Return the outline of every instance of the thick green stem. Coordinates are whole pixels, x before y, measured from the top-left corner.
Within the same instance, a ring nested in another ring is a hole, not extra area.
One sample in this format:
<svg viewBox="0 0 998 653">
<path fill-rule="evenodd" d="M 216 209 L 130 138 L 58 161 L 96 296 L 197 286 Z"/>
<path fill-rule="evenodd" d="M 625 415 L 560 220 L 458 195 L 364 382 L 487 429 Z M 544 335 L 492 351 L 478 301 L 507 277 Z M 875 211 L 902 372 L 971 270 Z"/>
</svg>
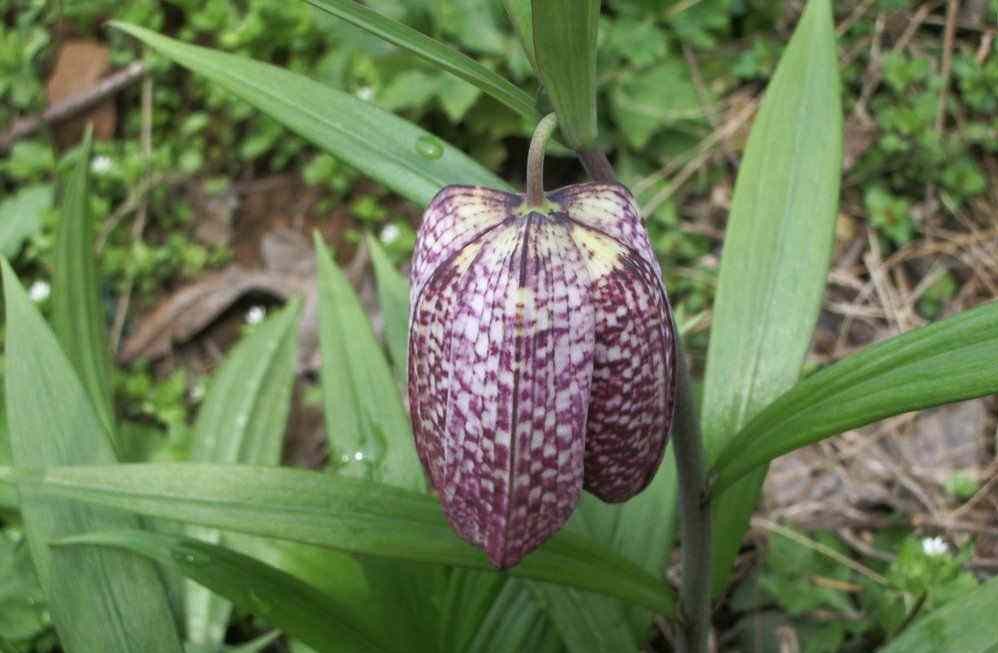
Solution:
<svg viewBox="0 0 998 653">
<path fill-rule="evenodd" d="M 557 124 L 556 114 L 550 113 L 539 122 L 534 132 L 529 149 L 526 179 L 527 203 L 528 207 L 542 207 L 545 203 L 543 176 L 545 152 L 546 146 Z"/>
<path fill-rule="evenodd" d="M 681 577 L 680 600 L 680 624 L 679 643 L 681 653 L 706 653 L 710 628 L 711 544 L 710 504 L 707 498 L 707 481 L 702 436 L 686 358 L 680 340 L 677 344 L 676 372 L 678 376 L 676 421 L 673 431 L 680 497 Z"/>
</svg>

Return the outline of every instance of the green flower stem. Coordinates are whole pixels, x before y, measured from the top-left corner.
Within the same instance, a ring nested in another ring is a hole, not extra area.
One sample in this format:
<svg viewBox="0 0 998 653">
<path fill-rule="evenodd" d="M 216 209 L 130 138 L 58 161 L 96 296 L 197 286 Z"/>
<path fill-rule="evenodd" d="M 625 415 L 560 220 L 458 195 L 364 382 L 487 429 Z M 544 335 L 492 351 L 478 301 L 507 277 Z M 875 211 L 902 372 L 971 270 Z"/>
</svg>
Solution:
<svg viewBox="0 0 998 653">
<path fill-rule="evenodd" d="M 526 179 L 527 195 L 527 206 L 532 207 L 540 207 L 545 204 L 543 172 L 545 151 L 546 146 L 557 124 L 557 118 L 554 113 L 550 113 L 541 120 L 535 129 L 529 148 Z"/>
<path fill-rule="evenodd" d="M 706 653 L 710 628 L 711 540 L 710 505 L 707 494 L 707 480 L 702 436 L 687 363 L 680 339 L 677 343 L 676 369 L 678 386 L 677 391 L 678 403 L 673 433 L 680 497 L 681 577 L 680 600 L 680 622 L 679 644 L 681 653 Z"/>
</svg>

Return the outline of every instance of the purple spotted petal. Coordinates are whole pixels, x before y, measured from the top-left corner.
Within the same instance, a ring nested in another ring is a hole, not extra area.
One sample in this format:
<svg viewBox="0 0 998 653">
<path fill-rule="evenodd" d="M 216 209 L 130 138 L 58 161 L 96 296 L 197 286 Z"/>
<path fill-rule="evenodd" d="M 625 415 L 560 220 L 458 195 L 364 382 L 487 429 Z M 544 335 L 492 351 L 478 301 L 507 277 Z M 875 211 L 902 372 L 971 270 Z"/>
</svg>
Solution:
<svg viewBox="0 0 998 653">
<path fill-rule="evenodd" d="M 660 461 L 671 420 L 674 389 L 672 323 L 657 267 L 630 196 L 622 187 L 586 183 L 551 194 L 552 206 L 540 211 L 524 209 L 522 196 L 473 187 L 447 187 L 430 204 L 420 229 L 412 275 L 409 394 L 417 449 L 452 526 L 461 536 L 484 549 L 495 566 L 510 567 L 564 525 L 574 509 L 583 486 L 607 501 L 622 501 L 645 487 Z"/>
</svg>

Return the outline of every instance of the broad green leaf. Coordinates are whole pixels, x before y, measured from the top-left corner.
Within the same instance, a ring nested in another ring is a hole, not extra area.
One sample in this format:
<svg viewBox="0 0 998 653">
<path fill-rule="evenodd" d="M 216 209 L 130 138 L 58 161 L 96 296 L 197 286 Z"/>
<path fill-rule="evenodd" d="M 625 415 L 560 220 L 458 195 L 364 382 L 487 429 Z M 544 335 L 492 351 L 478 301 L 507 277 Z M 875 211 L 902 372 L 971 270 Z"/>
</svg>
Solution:
<svg viewBox="0 0 998 653">
<path fill-rule="evenodd" d="M 787 452 L 836 434 L 894 415 L 998 392 L 998 303 L 989 303 L 934 324 L 891 338 L 844 359 L 804 380 L 765 408 L 732 439 L 714 465 L 715 486 L 719 491 L 731 485 L 748 472 Z"/>
<path fill-rule="evenodd" d="M 260 324 L 230 352 L 226 361 L 216 373 L 199 413 L 193 434 L 192 459 L 196 461 L 226 464 L 242 463 L 274 466 L 279 465 L 297 362 L 297 335 L 299 306 L 296 302 Z M 191 644 L 218 647 L 223 643 L 231 609 L 230 603 L 202 586 L 188 583 L 186 593 L 186 635 Z M 226 535 L 212 530 L 192 527 L 191 534 L 205 541 L 228 546 Z"/>
<path fill-rule="evenodd" d="M 601 0 L 532 0 L 532 15 L 535 68 L 550 98 L 558 116 L 560 130 L 569 146 L 577 150 L 589 149 L 597 137 L 596 80 L 596 47 Z"/>
<path fill-rule="evenodd" d="M 323 546 L 359 554 L 482 569 L 490 568 L 483 553 L 453 534 L 435 497 L 371 481 L 287 468 L 184 463 L 51 468 L 43 471 L 0 469 L 0 482 L 13 482 L 31 494 L 70 499 L 198 525 Z M 507 574 L 591 590 L 638 604 L 668 616 L 674 615 L 675 598 L 670 589 L 626 559 L 575 534 L 563 530 Z"/>
<path fill-rule="evenodd" d="M 107 322 L 98 287 L 93 227 L 88 186 L 91 142 L 89 131 L 78 154 L 78 159 L 63 187 L 61 200 L 62 218 L 57 229 L 52 278 L 52 327 L 63 349 L 79 376 L 98 416 L 112 437 L 112 443 L 119 455 L 125 450 L 118 436 L 114 419 L 109 346 L 106 337 Z"/>
<path fill-rule="evenodd" d="M 328 87 L 301 75 L 267 64 L 174 40 L 135 25 L 112 23 L 117 27 L 139 39 L 159 52 L 235 94 L 309 141 L 337 156 L 364 173 L 419 205 L 426 205 L 443 186 L 450 184 L 469 184 L 509 189 L 507 184 L 460 151 L 407 121 L 346 93 Z"/>
<path fill-rule="evenodd" d="M 84 534 L 64 539 L 55 545 L 60 547 L 90 545 L 120 549 L 142 556 L 175 570 L 197 583 L 227 598 L 242 608 L 305 642 L 321 653 L 352 653 L 356 651 L 376 653 L 401 652 L 406 649 L 389 648 L 380 626 L 359 621 L 355 610 L 297 578 L 246 555 L 198 540 L 142 531 L 104 531 Z"/>
<path fill-rule="evenodd" d="M 89 550 L 53 552 L 48 545 L 55 539 L 97 529 L 138 529 L 140 521 L 135 516 L 63 500 L 46 499 L 24 487 L 19 492 L 26 536 L 41 586 L 46 592 L 57 632 L 66 653 L 87 653 L 91 651 L 130 653 L 138 649 L 151 652 L 179 653 L 181 648 L 163 582 L 151 563 L 126 553 Z M 17 465 L 33 469 L 58 465 L 103 464 L 114 474 L 115 455 L 104 422 L 98 417 L 84 387 L 52 333 L 27 296 L 5 260 L 2 265 L 6 320 L 6 403 L 12 461 Z"/>
<path fill-rule="evenodd" d="M 517 34 L 532 67 L 536 70 L 536 61 L 534 52 L 533 33 L 532 0 L 502 0 L 509 18 Z"/>
<path fill-rule="evenodd" d="M 12 528 L 5 528 L 0 533 L 0 634 L 15 642 L 31 639 L 50 626 L 45 614 L 48 609 L 45 595 L 39 584 L 31 561 L 27 543 L 18 531 Z"/>
<path fill-rule="evenodd" d="M 328 250 L 316 235 L 318 268 L 320 336 L 322 358 L 321 374 L 327 430 L 330 440 L 330 457 L 339 474 L 370 478 L 407 489 L 422 490 L 425 486 L 423 470 L 416 454 L 407 414 L 396 383 L 373 333 L 367 317 L 347 278 L 333 262 Z"/>
<path fill-rule="evenodd" d="M 993 578 L 972 592 L 917 620 L 900 635 L 884 647 L 878 653 L 998 653 L 998 621 L 994 618 L 998 610 L 998 578 Z"/>
<path fill-rule="evenodd" d="M 367 242 L 375 274 L 384 332 L 384 338 L 393 366 L 397 380 L 402 388 L 406 388 L 407 378 L 408 316 L 409 306 L 409 287 L 407 279 L 396 270 L 375 237 L 369 235 Z"/>
<path fill-rule="evenodd" d="M 386 17 L 352 0 L 306 0 L 310 5 L 343 19 L 387 41 L 407 50 L 438 68 L 446 71 L 470 83 L 531 121 L 539 119 L 531 96 L 488 68 L 453 48 L 401 23 Z"/>
<path fill-rule="evenodd" d="M 24 186 L 14 194 L 0 202 L 0 256 L 13 257 L 19 252 L 24 242 L 38 231 L 41 227 L 43 214 L 51 207 L 53 198 L 52 186 L 46 185 Z"/>
<path fill-rule="evenodd" d="M 716 456 L 739 430 L 763 408 L 795 383 L 809 347 L 820 305 L 832 248 L 841 168 L 842 135 L 835 37 L 829 0 L 811 0 L 774 75 L 753 126 L 736 185 L 724 244 L 706 371 L 702 421 L 709 455 Z M 758 498 L 765 470 L 758 470 L 739 483 L 736 490 L 720 497 L 713 507 L 713 589 L 721 592 Z"/>
</svg>

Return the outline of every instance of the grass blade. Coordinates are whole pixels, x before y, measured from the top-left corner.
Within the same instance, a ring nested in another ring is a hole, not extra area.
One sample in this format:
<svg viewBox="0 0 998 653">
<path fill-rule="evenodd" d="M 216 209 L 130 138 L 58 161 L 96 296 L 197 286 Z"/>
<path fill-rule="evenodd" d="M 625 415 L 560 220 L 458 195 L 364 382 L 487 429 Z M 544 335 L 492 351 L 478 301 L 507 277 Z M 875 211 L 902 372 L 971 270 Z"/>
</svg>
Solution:
<svg viewBox="0 0 998 653">
<path fill-rule="evenodd" d="M 998 303 L 989 303 L 934 324 L 891 338 L 846 358 L 806 379 L 768 406 L 733 439 L 716 461 L 713 472 L 716 476 L 714 487 L 719 491 L 731 486 L 752 469 L 790 451 L 833 435 L 897 414 L 998 392 Z"/>
<path fill-rule="evenodd" d="M 507 184 L 460 151 L 407 121 L 353 96 L 283 69 L 238 56 L 180 42 L 135 25 L 111 23 L 164 55 L 223 87 L 270 116 L 291 130 L 419 205 L 426 205 L 442 187 L 449 184 L 483 185 L 495 188 L 509 188 Z"/>
<path fill-rule="evenodd" d="M 536 70 L 536 60 L 534 50 L 533 35 L 532 0 L 503 0 L 504 7 L 532 67 Z"/>
<path fill-rule="evenodd" d="M 227 464 L 241 463 L 276 466 L 280 460 L 296 367 L 298 321 L 300 308 L 297 303 L 269 317 L 235 347 L 215 376 L 200 410 L 194 430 L 192 457 L 194 461 Z M 231 603 L 201 585 L 189 583 L 186 592 L 186 631 L 188 640 L 195 644 L 218 648 L 223 642 L 231 610 Z M 209 542 L 228 545 L 226 535 L 209 529 L 194 528 L 190 534 Z"/>
<path fill-rule="evenodd" d="M 540 119 L 530 95 L 515 86 L 507 80 L 466 55 L 406 25 L 386 17 L 351 0 L 305 0 L 308 4 L 340 18 L 414 54 L 438 68 L 446 71 L 474 85 L 490 96 L 509 107 L 533 123 Z"/>
<path fill-rule="evenodd" d="M 68 501 L 44 499 L 29 488 L 21 488 L 21 508 L 27 538 L 39 580 L 48 597 L 53 620 L 66 653 L 131 653 L 137 649 L 154 653 L 180 653 L 181 648 L 163 582 L 151 563 L 126 553 L 102 551 L 52 551 L 48 544 L 55 539 L 97 529 L 137 529 L 140 521 L 134 516 Z M 52 333 L 26 295 L 6 261 L 1 262 L 7 315 L 6 398 L 12 461 L 21 467 L 38 468 L 59 465 L 115 463 L 115 456 L 103 421 L 98 417 L 84 387 Z M 111 474 L 119 467 L 110 466 Z"/>
<path fill-rule="evenodd" d="M 63 187 L 61 203 L 62 218 L 57 228 L 52 281 L 52 328 L 63 350 L 73 365 L 108 433 L 112 434 L 112 443 L 119 454 L 124 451 L 123 443 L 118 440 L 114 418 L 109 347 L 106 336 L 106 315 L 99 296 L 93 227 L 88 186 L 91 146 L 89 131 L 78 154 L 78 159 Z"/>
<path fill-rule="evenodd" d="M 970 593 L 917 620 L 899 636 L 884 647 L 878 653 L 937 653 L 948 652 L 971 653 L 994 653 L 998 648 L 998 621 L 994 617 L 998 609 L 998 577 L 982 585 Z"/>
<path fill-rule="evenodd" d="M 587 149 L 593 145 L 597 135 L 596 80 L 596 46 L 601 0 L 532 0 L 533 47 L 536 69 L 558 115 L 559 128 L 569 146 L 577 150 Z"/>
<path fill-rule="evenodd" d="M 702 420 L 708 452 L 715 456 L 755 414 L 796 382 L 809 345 L 819 310 L 832 249 L 841 167 L 842 134 L 834 27 L 829 0 L 810 1 L 771 81 L 751 133 L 735 190 L 722 258 L 706 372 Z M 758 497 L 765 470 L 758 470 L 739 483 L 738 490 L 720 497 L 713 509 L 713 561 L 715 593 L 722 590 Z"/>
<path fill-rule="evenodd" d="M 322 546 L 367 555 L 482 569 L 489 569 L 484 553 L 457 538 L 448 526 L 436 498 L 371 481 L 293 469 L 230 465 L 179 464 L 133 464 L 108 467 L 59 467 L 40 472 L 0 469 L 0 482 L 15 482 L 25 491 L 56 498 L 65 498 L 187 523 Z M 575 534 L 563 531 L 507 573 L 607 594 L 672 617 L 675 612 L 675 596 L 659 580 L 623 558 Z"/>
<path fill-rule="evenodd" d="M 408 316 L 409 306 L 409 287 L 407 279 L 396 270 L 375 237 L 368 235 L 367 243 L 374 269 L 384 329 L 384 337 L 395 374 L 400 386 L 406 388 L 407 379 Z"/>
<path fill-rule="evenodd" d="M 399 390 L 371 328 L 368 318 L 345 275 L 333 262 L 328 250 L 316 235 L 319 292 L 320 342 L 322 354 L 321 375 L 327 431 L 330 439 L 331 459 L 339 474 L 369 478 L 407 489 L 420 490 L 425 488 L 423 471 L 415 450 L 408 417 Z"/>
<path fill-rule="evenodd" d="M 358 621 L 354 610 L 340 604 L 332 597 L 297 578 L 246 555 L 215 545 L 193 539 L 140 531 L 106 531 L 85 534 L 62 540 L 56 545 L 61 547 L 87 545 L 120 549 L 145 557 L 180 573 L 195 582 L 227 598 L 244 609 L 306 643 L 320 653 L 350 653 L 354 652 L 385 653 L 404 650 L 389 648 L 383 640 L 382 629 Z"/>
</svg>

